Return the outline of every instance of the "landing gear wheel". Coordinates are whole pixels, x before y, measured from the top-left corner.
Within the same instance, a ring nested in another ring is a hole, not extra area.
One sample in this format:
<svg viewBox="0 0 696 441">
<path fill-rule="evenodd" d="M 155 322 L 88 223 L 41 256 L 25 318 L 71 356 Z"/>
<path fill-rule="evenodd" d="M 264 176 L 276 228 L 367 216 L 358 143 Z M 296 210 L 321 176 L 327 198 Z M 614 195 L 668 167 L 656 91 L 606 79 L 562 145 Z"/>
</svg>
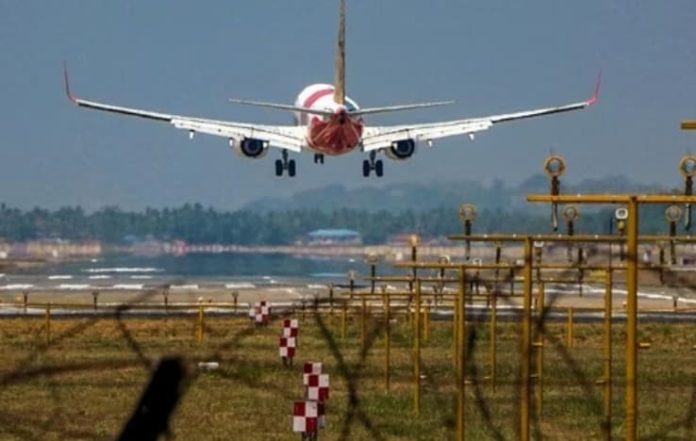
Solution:
<svg viewBox="0 0 696 441">
<path fill-rule="evenodd" d="M 275 160 L 275 172 L 276 176 L 282 176 L 284 171 L 287 170 L 289 177 L 294 177 L 296 174 L 296 165 L 295 160 L 289 160 L 287 150 L 282 150 L 282 159 Z"/>
<path fill-rule="evenodd" d="M 384 168 L 382 160 L 376 160 L 376 151 L 371 151 L 369 155 L 369 159 L 365 159 L 363 162 L 363 177 L 369 177 L 371 171 L 374 170 L 377 177 L 382 177 Z"/>
<path fill-rule="evenodd" d="M 316 153 L 314 156 L 314 163 L 317 164 L 324 164 L 324 155 L 320 153 Z"/>
</svg>

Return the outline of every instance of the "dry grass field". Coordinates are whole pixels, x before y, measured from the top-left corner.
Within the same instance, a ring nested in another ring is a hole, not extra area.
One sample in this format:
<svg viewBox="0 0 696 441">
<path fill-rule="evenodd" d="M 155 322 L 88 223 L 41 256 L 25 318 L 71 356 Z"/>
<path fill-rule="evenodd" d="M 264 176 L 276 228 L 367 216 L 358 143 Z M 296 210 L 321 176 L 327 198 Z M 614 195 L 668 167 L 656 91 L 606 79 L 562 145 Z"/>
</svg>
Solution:
<svg viewBox="0 0 696 441">
<path fill-rule="evenodd" d="M 450 321 L 433 321 L 422 349 L 422 399 L 420 415 L 416 416 L 413 408 L 412 327 L 402 315 L 392 322 L 390 391 L 384 389 L 384 337 L 379 319 L 370 320 L 367 352 L 362 356 L 360 326 L 356 317 L 349 321 L 345 339 L 341 338 L 340 317 L 318 319 L 309 315 L 300 325 L 299 347 L 294 367 L 282 367 L 277 348 L 281 322 L 273 321 L 268 327 L 256 328 L 242 317 L 206 317 L 203 342 L 196 342 L 196 317 L 101 319 L 52 319 L 51 343 L 47 344 L 43 318 L 0 319 L 0 440 L 113 439 L 131 414 L 157 360 L 164 355 L 181 355 L 191 363 L 191 380 L 170 422 L 170 435 L 180 440 L 298 440 L 300 436 L 291 432 L 291 403 L 304 397 L 300 368 L 304 360 L 321 361 L 331 377 L 331 395 L 327 408 L 327 427 L 318 435 L 320 440 L 409 440 L 454 439 L 455 391 Z M 601 439 L 602 388 L 595 383 L 602 375 L 602 324 L 576 324 L 573 348 L 566 347 L 564 323 L 547 323 L 544 356 L 542 414 L 533 411 L 532 428 L 535 439 Z M 639 408 L 638 431 L 641 440 L 696 439 L 696 325 L 647 324 L 639 324 L 640 341 L 652 341 L 652 348 L 639 351 Z M 495 388 L 484 377 L 490 375 L 488 324 L 470 323 L 466 420 L 466 439 L 515 439 L 519 408 L 519 324 L 500 322 L 497 340 L 497 384 Z M 613 432 L 616 438 L 623 438 L 623 324 L 615 324 Z M 221 369 L 208 372 L 196 371 L 196 360 L 219 360 Z"/>
</svg>

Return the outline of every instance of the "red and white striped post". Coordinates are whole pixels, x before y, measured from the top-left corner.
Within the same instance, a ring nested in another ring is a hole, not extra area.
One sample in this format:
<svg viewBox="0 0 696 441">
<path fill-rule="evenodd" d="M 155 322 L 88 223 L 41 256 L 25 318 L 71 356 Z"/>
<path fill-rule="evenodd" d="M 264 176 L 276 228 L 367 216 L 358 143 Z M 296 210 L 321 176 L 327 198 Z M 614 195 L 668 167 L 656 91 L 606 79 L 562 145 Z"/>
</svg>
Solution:
<svg viewBox="0 0 696 441">
<path fill-rule="evenodd" d="M 303 385 L 308 387 L 308 376 L 312 374 L 321 374 L 322 370 L 322 363 L 318 362 L 305 362 L 303 368 Z"/>
<path fill-rule="evenodd" d="M 309 374 L 306 376 L 307 380 L 306 388 L 307 394 L 307 399 L 322 402 L 328 401 L 329 395 L 329 374 Z"/>
<path fill-rule="evenodd" d="M 297 319 L 285 319 L 283 322 L 283 337 L 293 337 L 297 338 L 299 333 L 299 324 Z"/>
<path fill-rule="evenodd" d="M 302 437 L 302 440 L 312 441 L 317 439 L 319 424 L 320 404 L 315 401 L 296 401 L 293 405 L 293 432 L 300 433 Z"/>
<path fill-rule="evenodd" d="M 279 354 L 282 360 L 284 366 L 291 366 L 293 359 L 295 355 L 296 347 L 296 337 L 280 337 L 279 342 Z"/>
<path fill-rule="evenodd" d="M 271 312 L 271 306 L 265 301 L 261 301 L 254 304 L 254 306 L 250 308 L 249 315 L 250 319 L 254 320 L 255 324 L 258 326 L 266 325 L 269 320 Z"/>
</svg>

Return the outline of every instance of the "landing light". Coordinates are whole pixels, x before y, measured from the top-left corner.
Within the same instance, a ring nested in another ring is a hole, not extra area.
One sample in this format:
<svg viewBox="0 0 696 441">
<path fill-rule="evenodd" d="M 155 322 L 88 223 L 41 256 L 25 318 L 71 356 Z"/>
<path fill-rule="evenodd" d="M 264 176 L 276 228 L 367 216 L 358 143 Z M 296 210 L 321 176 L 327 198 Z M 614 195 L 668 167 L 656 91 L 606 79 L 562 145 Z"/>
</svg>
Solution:
<svg viewBox="0 0 696 441">
<path fill-rule="evenodd" d="M 552 178 L 557 178 L 563 175 L 566 167 L 564 159 L 558 155 L 549 155 L 545 160 L 544 165 L 544 169 L 548 176 Z"/>
<path fill-rule="evenodd" d="M 615 210 L 615 218 L 618 220 L 626 220 L 628 217 L 628 209 L 624 207 L 620 207 Z"/>
<path fill-rule="evenodd" d="M 562 212 L 564 219 L 568 222 L 572 222 L 576 220 L 579 216 L 579 213 L 577 208 L 573 205 L 569 205 L 564 208 Z"/>
<path fill-rule="evenodd" d="M 679 170 L 681 174 L 685 177 L 692 177 L 696 176 L 696 156 L 690 155 L 685 155 L 680 161 L 679 166 Z"/>
<path fill-rule="evenodd" d="M 464 222 L 471 222 L 475 220 L 477 216 L 477 212 L 476 207 L 472 204 L 462 204 L 459 209 L 459 215 L 460 219 Z"/>
<path fill-rule="evenodd" d="M 667 221 L 671 223 L 675 223 L 679 221 L 681 219 L 683 212 L 680 206 L 674 205 L 670 205 L 665 211 L 665 216 Z"/>
</svg>

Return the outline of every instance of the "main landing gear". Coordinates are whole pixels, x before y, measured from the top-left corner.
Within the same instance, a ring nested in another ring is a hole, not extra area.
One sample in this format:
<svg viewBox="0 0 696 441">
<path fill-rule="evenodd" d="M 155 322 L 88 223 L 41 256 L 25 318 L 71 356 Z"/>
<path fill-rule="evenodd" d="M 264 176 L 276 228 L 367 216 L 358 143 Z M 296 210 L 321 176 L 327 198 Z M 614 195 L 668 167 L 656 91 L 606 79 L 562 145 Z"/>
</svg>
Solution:
<svg viewBox="0 0 696 441">
<path fill-rule="evenodd" d="M 282 176 L 284 171 L 287 170 L 289 177 L 294 177 L 296 174 L 296 165 L 295 160 L 288 159 L 288 154 L 287 150 L 282 150 L 282 159 L 275 160 L 275 176 Z"/>
<path fill-rule="evenodd" d="M 324 155 L 320 153 L 315 153 L 314 156 L 314 163 L 317 164 L 324 164 Z"/>
<path fill-rule="evenodd" d="M 383 177 L 383 164 L 382 160 L 376 160 L 376 151 L 371 151 L 369 155 L 369 160 L 367 159 L 363 161 L 363 177 L 369 177 L 371 171 L 374 170 L 377 177 Z"/>
</svg>

